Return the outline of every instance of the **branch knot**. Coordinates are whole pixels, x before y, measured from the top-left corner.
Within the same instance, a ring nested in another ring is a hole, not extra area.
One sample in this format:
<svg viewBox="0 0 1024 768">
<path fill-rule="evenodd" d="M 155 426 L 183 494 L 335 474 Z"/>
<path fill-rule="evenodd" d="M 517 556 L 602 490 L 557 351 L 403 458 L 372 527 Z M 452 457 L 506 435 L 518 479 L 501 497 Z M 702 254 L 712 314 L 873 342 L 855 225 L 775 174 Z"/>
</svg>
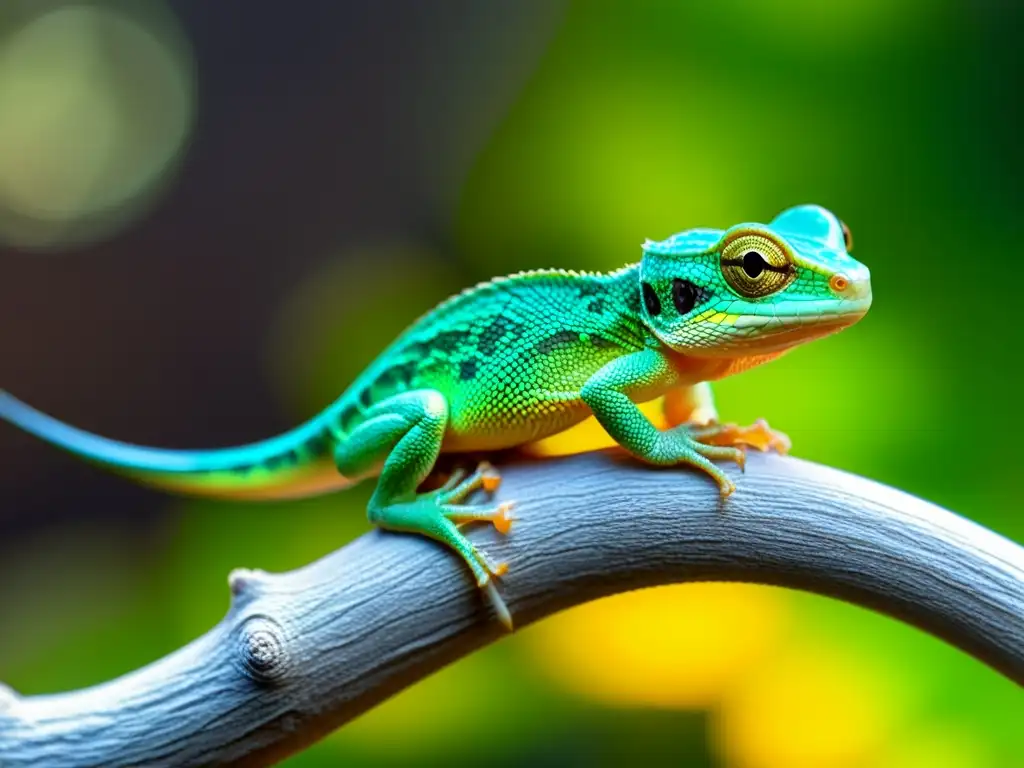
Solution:
<svg viewBox="0 0 1024 768">
<path fill-rule="evenodd" d="M 242 672 L 257 682 L 264 683 L 278 683 L 287 676 L 291 665 L 287 648 L 285 632 L 279 623 L 267 616 L 259 614 L 248 617 L 239 627 L 236 644 L 237 662 Z"/>
</svg>

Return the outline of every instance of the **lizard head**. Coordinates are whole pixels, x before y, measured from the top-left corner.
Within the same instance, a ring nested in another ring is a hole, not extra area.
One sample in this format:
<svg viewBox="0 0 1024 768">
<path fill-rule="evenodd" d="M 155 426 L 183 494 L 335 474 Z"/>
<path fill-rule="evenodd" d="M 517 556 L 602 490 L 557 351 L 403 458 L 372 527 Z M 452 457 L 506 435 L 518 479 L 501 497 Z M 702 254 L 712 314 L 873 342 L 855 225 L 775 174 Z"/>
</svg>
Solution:
<svg viewBox="0 0 1024 768">
<path fill-rule="evenodd" d="M 663 241 L 644 243 L 640 270 L 641 318 L 663 344 L 691 358 L 744 358 L 752 360 L 775 356 L 803 342 L 831 334 L 861 319 L 871 304 L 870 270 L 848 254 L 853 245 L 849 229 L 832 213 L 817 205 L 804 205 L 785 210 L 769 224 L 741 223 L 726 230 L 692 229 L 675 235 Z"/>
</svg>

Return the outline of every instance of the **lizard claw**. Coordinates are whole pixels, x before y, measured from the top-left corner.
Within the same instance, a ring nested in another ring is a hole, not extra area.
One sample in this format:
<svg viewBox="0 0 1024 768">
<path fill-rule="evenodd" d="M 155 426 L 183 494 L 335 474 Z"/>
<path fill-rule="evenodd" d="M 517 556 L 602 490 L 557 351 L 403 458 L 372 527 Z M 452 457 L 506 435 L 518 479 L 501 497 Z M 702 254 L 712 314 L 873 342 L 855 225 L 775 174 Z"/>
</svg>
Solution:
<svg viewBox="0 0 1024 768">
<path fill-rule="evenodd" d="M 495 612 L 497 618 L 503 624 L 507 631 L 512 632 L 514 628 L 511 614 L 499 593 L 493 580 L 489 580 L 484 584 L 480 586 L 485 592 L 490 603 Z"/>
</svg>

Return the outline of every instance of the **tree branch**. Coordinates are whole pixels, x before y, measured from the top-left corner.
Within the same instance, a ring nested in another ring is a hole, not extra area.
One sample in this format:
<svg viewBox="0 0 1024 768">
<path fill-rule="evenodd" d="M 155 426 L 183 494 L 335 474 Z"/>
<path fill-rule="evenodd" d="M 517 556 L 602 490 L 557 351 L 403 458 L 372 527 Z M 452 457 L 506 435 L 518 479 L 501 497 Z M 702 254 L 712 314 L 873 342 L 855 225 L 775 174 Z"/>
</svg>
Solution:
<svg viewBox="0 0 1024 768">
<path fill-rule="evenodd" d="M 720 506 L 714 485 L 696 471 L 645 467 L 614 452 L 505 466 L 501 497 L 518 500 L 519 521 L 506 539 L 485 528 L 471 533 L 489 554 L 512 565 L 501 589 L 519 626 L 596 597 L 651 585 L 700 580 L 746 581 L 793 587 L 842 598 L 881 611 L 938 635 L 1024 685 L 1024 548 L 952 513 L 891 488 L 808 462 L 754 454 L 734 496 Z M 267 765 L 297 751 L 401 689 L 504 634 L 458 560 L 437 545 L 419 537 L 373 532 L 308 566 L 278 576 L 244 569 L 231 574 L 232 605 L 224 619 L 205 635 L 163 659 L 109 683 L 65 694 L 25 697 L 0 690 L 0 766 Z"/>
</svg>

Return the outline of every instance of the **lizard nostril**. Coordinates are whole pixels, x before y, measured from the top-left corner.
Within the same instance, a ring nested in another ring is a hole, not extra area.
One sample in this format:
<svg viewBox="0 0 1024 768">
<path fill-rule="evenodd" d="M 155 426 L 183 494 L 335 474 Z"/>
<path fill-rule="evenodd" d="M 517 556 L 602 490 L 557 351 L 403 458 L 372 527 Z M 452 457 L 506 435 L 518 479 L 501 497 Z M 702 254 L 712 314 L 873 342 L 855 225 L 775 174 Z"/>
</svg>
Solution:
<svg viewBox="0 0 1024 768">
<path fill-rule="evenodd" d="M 841 274 L 835 274 L 829 279 L 829 284 L 833 291 L 840 293 L 846 291 L 849 286 L 849 279 L 845 276 Z"/>
</svg>

